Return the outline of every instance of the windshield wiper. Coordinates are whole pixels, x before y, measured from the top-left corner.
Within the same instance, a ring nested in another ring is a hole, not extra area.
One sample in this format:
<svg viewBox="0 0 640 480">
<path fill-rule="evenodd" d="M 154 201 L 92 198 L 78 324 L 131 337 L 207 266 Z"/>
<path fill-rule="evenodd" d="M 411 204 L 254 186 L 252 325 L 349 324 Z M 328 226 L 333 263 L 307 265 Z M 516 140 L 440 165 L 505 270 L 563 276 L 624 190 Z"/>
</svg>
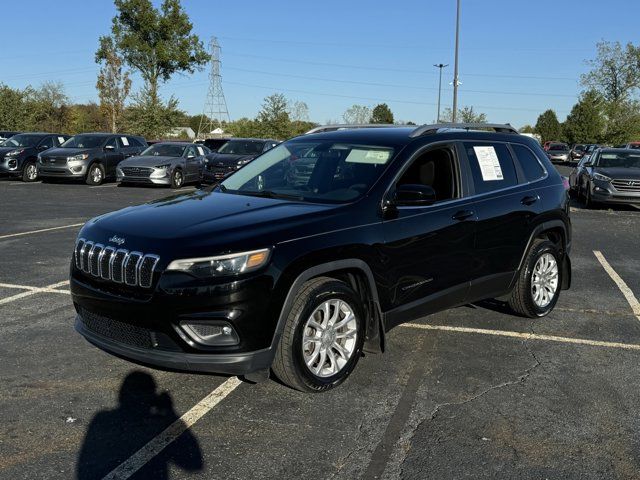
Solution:
<svg viewBox="0 0 640 480">
<path fill-rule="evenodd" d="M 303 200 L 303 196 L 288 194 L 274 192 L 270 190 L 263 190 L 259 191 L 237 191 L 238 194 L 245 195 L 261 197 L 266 198 L 275 198 L 286 199 L 299 200 Z"/>
</svg>

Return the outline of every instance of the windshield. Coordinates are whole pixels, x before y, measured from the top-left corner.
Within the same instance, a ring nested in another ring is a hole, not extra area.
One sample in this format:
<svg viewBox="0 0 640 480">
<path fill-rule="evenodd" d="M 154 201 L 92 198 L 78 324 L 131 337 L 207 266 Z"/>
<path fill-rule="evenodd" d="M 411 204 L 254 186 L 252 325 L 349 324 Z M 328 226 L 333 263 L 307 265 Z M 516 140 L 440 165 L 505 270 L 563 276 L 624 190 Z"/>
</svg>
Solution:
<svg viewBox="0 0 640 480">
<path fill-rule="evenodd" d="M 264 142 L 258 141 L 231 140 L 218 149 L 218 153 L 242 155 L 256 155 L 262 152 Z"/>
<path fill-rule="evenodd" d="M 381 174 L 392 157 L 394 152 L 391 148 L 375 146 L 338 143 L 330 141 L 284 143 L 270 150 L 232 175 L 221 184 L 222 192 L 272 197 L 293 198 L 297 200 L 327 203 L 343 203 L 353 201 L 365 194 Z"/>
<path fill-rule="evenodd" d="M 2 144 L 2 146 L 7 147 L 28 147 L 35 146 L 42 138 L 42 136 L 36 135 L 23 134 L 19 134 L 12 137 L 6 140 Z"/>
<path fill-rule="evenodd" d="M 586 145 L 577 145 L 573 148 L 577 151 L 584 151 L 586 147 L 584 146 Z"/>
<path fill-rule="evenodd" d="M 101 146 L 104 142 L 106 138 L 105 136 L 93 135 L 77 135 L 64 142 L 60 147 L 67 148 L 96 148 Z"/>
<path fill-rule="evenodd" d="M 629 149 L 640 149 L 640 143 L 634 143 L 629 145 Z"/>
<path fill-rule="evenodd" d="M 185 149 L 187 145 L 163 144 L 154 144 L 142 152 L 140 156 L 158 156 L 181 157 Z"/>
<path fill-rule="evenodd" d="M 602 153 L 597 160 L 596 166 L 606 168 L 616 167 L 629 168 L 640 168 L 640 153 Z"/>
<path fill-rule="evenodd" d="M 551 144 L 549 148 L 550 151 L 564 151 L 568 150 L 568 146 L 565 144 Z"/>
</svg>

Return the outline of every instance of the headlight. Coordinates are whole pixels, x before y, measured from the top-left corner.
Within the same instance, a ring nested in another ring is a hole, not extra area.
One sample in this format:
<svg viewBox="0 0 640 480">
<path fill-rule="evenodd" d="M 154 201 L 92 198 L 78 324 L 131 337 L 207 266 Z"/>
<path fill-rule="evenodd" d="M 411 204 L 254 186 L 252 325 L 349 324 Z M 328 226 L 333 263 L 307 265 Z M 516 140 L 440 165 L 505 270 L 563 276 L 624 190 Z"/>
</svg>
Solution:
<svg viewBox="0 0 640 480">
<path fill-rule="evenodd" d="M 269 259 L 270 249 L 259 250 L 220 256 L 176 260 L 172 261 L 167 268 L 168 271 L 182 271 L 187 272 L 199 277 L 207 277 L 230 276 L 254 271 L 264 266 Z"/>
<path fill-rule="evenodd" d="M 24 152 L 24 149 L 17 149 L 19 150 L 14 150 L 9 152 L 4 156 L 8 157 L 11 157 L 19 155 Z"/>
<path fill-rule="evenodd" d="M 161 164 L 163 165 L 158 165 L 154 167 L 155 170 L 151 173 L 150 178 L 162 178 L 167 176 L 167 171 L 171 166 L 171 164 Z"/>
<path fill-rule="evenodd" d="M 599 173 L 594 173 L 593 178 L 596 180 L 604 181 L 606 182 L 610 182 L 611 180 L 611 178 L 606 176 Z"/>
<path fill-rule="evenodd" d="M 172 165 L 170 164 L 161 164 L 163 165 L 158 165 L 153 168 L 160 169 L 166 169 L 170 167 Z"/>
<path fill-rule="evenodd" d="M 67 163 L 76 162 L 86 160 L 89 156 L 89 155 L 85 153 L 86 154 L 79 154 L 72 156 L 67 157 Z"/>
<path fill-rule="evenodd" d="M 245 165 L 250 162 L 251 162 L 252 159 L 242 159 L 244 160 L 239 160 L 237 163 L 237 168 L 239 168 Z"/>
</svg>

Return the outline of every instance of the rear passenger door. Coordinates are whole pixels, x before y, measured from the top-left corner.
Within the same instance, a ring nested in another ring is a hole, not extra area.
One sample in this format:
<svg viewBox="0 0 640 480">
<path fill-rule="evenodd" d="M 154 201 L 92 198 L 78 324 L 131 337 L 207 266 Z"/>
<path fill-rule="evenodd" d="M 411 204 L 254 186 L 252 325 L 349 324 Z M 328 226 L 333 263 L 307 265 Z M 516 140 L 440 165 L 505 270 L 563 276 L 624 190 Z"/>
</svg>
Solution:
<svg viewBox="0 0 640 480">
<path fill-rule="evenodd" d="M 115 170 L 118 163 L 124 159 L 124 156 L 122 151 L 122 147 L 116 136 L 109 138 L 105 145 L 104 150 L 104 162 L 105 166 L 106 176 L 110 177 L 115 175 Z"/>
<path fill-rule="evenodd" d="M 535 217 L 542 212 L 542 202 L 536 187 L 536 180 L 544 177 L 546 172 L 533 152 L 527 146 L 496 142 L 466 141 L 463 144 L 467 163 L 471 174 L 477 217 L 475 251 L 472 270 L 475 276 L 471 280 L 469 299 L 471 301 L 502 295 L 507 292 L 521 259 L 529 239 Z M 527 165 L 523 170 L 517 160 Z M 532 181 L 525 176 L 527 171 Z"/>
</svg>

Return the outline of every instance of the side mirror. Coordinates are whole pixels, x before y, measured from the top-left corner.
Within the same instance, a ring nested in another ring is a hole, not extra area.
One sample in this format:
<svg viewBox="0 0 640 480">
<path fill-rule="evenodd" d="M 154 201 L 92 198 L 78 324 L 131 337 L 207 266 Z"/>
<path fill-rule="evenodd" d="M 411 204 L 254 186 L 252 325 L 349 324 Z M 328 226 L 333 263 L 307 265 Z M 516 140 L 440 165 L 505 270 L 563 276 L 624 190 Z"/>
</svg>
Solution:
<svg viewBox="0 0 640 480">
<path fill-rule="evenodd" d="M 400 206 L 427 206 L 433 204 L 436 200 L 436 192 L 431 186 L 420 184 L 407 184 L 403 185 L 399 185 L 396 190 L 393 199 L 393 204 Z"/>
<path fill-rule="evenodd" d="M 115 147 L 112 145 L 108 145 L 104 147 L 104 150 L 107 151 L 111 151 L 115 150 Z"/>
<path fill-rule="evenodd" d="M 39 145 L 37 148 L 38 151 L 44 151 L 50 148 L 52 148 L 46 145 Z"/>
<path fill-rule="evenodd" d="M 583 165 L 583 167 L 592 167 L 593 165 L 593 163 L 591 162 L 585 162 Z"/>
<path fill-rule="evenodd" d="M 187 157 L 187 159 L 191 159 L 195 158 L 195 155 L 193 154 L 188 154 Z"/>
</svg>

